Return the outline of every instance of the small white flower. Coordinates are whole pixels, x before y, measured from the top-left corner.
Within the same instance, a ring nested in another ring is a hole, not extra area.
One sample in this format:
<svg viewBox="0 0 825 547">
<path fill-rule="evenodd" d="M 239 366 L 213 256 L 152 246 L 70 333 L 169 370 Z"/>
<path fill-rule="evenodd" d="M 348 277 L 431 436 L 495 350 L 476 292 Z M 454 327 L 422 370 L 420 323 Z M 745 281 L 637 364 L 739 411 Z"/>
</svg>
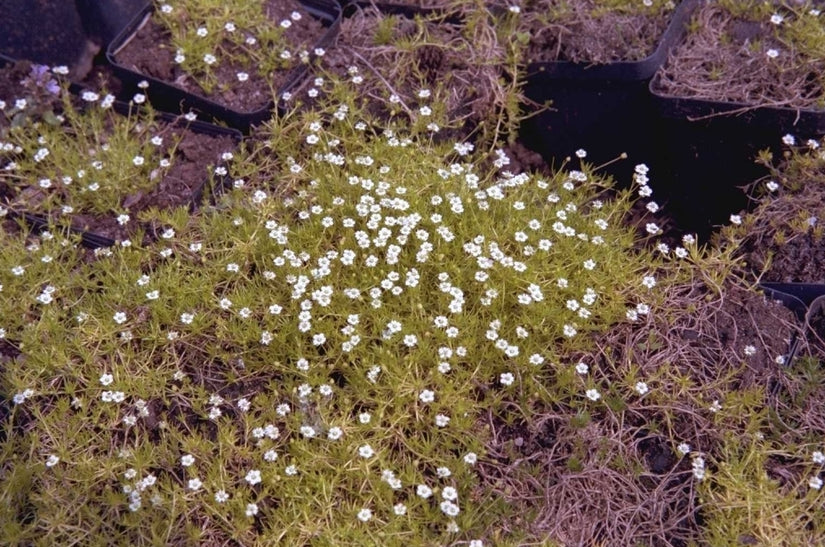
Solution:
<svg viewBox="0 0 825 547">
<path fill-rule="evenodd" d="M 371 510 L 367 508 L 363 508 L 358 512 L 357 517 L 358 519 L 363 522 L 367 522 L 371 519 L 373 515 Z"/>
<path fill-rule="evenodd" d="M 244 72 L 238 72 L 236 75 L 238 81 L 240 82 L 244 82 L 248 81 L 249 77 L 248 73 Z"/>
<path fill-rule="evenodd" d="M 229 498 L 229 495 L 223 490 L 219 490 L 215 493 L 214 498 L 217 503 L 222 503 L 226 502 Z"/>
<path fill-rule="evenodd" d="M 114 380 L 113 375 L 107 373 L 102 375 L 101 375 L 99 379 L 100 383 L 105 386 L 111 385 L 113 381 Z"/>
<path fill-rule="evenodd" d="M 817 464 L 821 464 L 825 463 L 825 454 L 822 453 L 824 452 L 818 451 L 814 451 L 812 454 L 812 461 Z"/>
<path fill-rule="evenodd" d="M 399 516 L 403 516 L 405 515 L 407 511 L 407 506 L 402 503 L 398 503 L 393 507 L 393 511 L 395 515 Z"/>
<path fill-rule="evenodd" d="M 372 457 L 375 453 L 371 446 L 367 444 L 367 445 L 360 446 L 358 451 L 360 456 L 363 458 L 368 458 Z"/>
<path fill-rule="evenodd" d="M 810 488 L 816 490 L 820 490 L 823 484 L 823 483 L 822 479 L 817 476 L 812 476 L 809 480 L 808 484 Z"/>
<path fill-rule="evenodd" d="M 730 215 L 730 222 L 736 225 L 741 225 L 742 221 L 741 215 L 737 215 L 734 214 Z"/>
<path fill-rule="evenodd" d="M 425 389 L 419 395 L 419 400 L 424 403 L 430 403 L 434 401 L 435 397 L 435 393 L 431 390 Z"/>
<path fill-rule="evenodd" d="M 432 489 L 426 485 L 423 484 L 419 484 L 416 489 L 416 492 L 419 497 L 426 499 L 432 496 Z"/>
<path fill-rule="evenodd" d="M 649 388 L 647 384 L 644 382 L 640 381 L 636 383 L 634 388 L 637 393 L 641 396 L 642 396 L 649 392 Z"/>
<path fill-rule="evenodd" d="M 437 414 L 435 418 L 435 423 L 437 427 L 445 427 L 449 424 L 450 420 L 451 419 L 447 416 L 442 414 Z"/>
<path fill-rule="evenodd" d="M 600 393 L 595 389 L 590 389 L 586 390 L 585 394 L 587 398 L 593 401 L 598 401 L 601 397 Z"/>
<path fill-rule="evenodd" d="M 777 58 L 779 55 L 779 51 L 776 49 L 771 48 L 766 51 L 767 58 L 768 57 L 772 59 Z"/>
<path fill-rule="evenodd" d="M 796 140 L 794 136 L 790 134 L 787 134 L 782 137 L 782 142 L 787 145 L 789 146 L 793 146 L 796 144 Z"/>
<path fill-rule="evenodd" d="M 512 373 L 506 372 L 508 373 L 503 373 L 501 374 L 499 379 L 502 385 L 508 386 L 512 385 L 515 379 L 514 375 Z"/>
<path fill-rule="evenodd" d="M 771 180 L 766 183 L 766 188 L 771 192 L 775 192 L 779 187 L 779 186 L 775 181 Z"/>
<path fill-rule="evenodd" d="M 185 454 L 187 455 L 182 456 L 180 460 L 181 465 L 185 467 L 188 467 L 194 464 L 195 460 L 194 456 L 190 454 Z"/>
<path fill-rule="evenodd" d="M 684 443 L 680 443 L 677 447 L 677 451 L 681 454 L 679 455 L 686 455 L 690 453 L 691 451 L 691 446 L 687 443 L 682 442 Z"/>
<path fill-rule="evenodd" d="M 712 404 L 711 404 L 709 408 L 711 412 L 715 413 L 719 411 L 722 407 L 719 401 L 718 400 L 714 400 Z"/>
<path fill-rule="evenodd" d="M 127 321 L 127 317 L 125 313 L 120 311 L 116 312 L 113 316 L 113 320 L 118 324 L 122 324 L 126 322 Z"/>
<path fill-rule="evenodd" d="M 190 324 L 193 322 L 194 318 L 194 314 L 190 313 L 184 313 L 180 315 L 180 321 L 185 324 Z"/>
<path fill-rule="evenodd" d="M 250 484 L 250 485 L 254 485 L 259 484 L 262 480 L 261 474 L 259 470 L 253 469 L 248 472 L 245 477 L 246 482 Z"/>
<path fill-rule="evenodd" d="M 477 461 L 478 457 L 477 456 L 474 452 L 468 452 L 463 458 L 464 462 L 468 464 L 469 465 L 474 465 Z"/>
<path fill-rule="evenodd" d="M 202 484 L 203 484 L 201 480 L 197 478 L 193 478 L 188 481 L 187 485 L 190 490 L 195 491 L 199 490 L 202 486 Z"/>
<path fill-rule="evenodd" d="M 748 345 L 744 347 L 743 351 L 746 356 L 750 356 L 755 355 L 757 350 L 755 346 L 751 345 Z"/>
<path fill-rule="evenodd" d="M 775 13 L 770 17 L 770 22 L 775 25 L 781 25 L 784 20 L 784 19 L 780 14 L 776 13 Z"/>
<path fill-rule="evenodd" d="M 50 468 L 56 466 L 60 459 L 59 457 L 53 454 L 52 454 L 50 455 L 49 455 L 45 463 L 46 467 Z"/>
<path fill-rule="evenodd" d="M 328 439 L 333 441 L 337 440 L 341 438 L 343 434 L 342 428 L 336 426 L 329 429 L 327 435 Z"/>
<path fill-rule="evenodd" d="M 208 53 L 204 55 L 203 60 L 207 65 L 211 65 L 217 62 L 217 58 L 212 54 Z"/>
<path fill-rule="evenodd" d="M 589 372 L 589 368 L 587 364 L 583 362 L 579 362 L 576 366 L 575 368 L 577 373 L 581 375 L 585 375 Z"/>
<path fill-rule="evenodd" d="M 253 517 L 258 514 L 259 509 L 256 503 L 249 503 L 246 507 L 245 513 L 247 517 Z"/>
</svg>

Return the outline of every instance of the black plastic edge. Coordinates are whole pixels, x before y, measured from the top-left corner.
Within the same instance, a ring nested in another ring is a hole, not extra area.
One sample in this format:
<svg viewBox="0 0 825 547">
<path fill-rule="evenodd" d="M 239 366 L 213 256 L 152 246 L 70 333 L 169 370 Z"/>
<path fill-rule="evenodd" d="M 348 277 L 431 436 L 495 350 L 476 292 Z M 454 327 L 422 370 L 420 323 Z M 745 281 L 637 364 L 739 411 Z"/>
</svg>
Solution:
<svg viewBox="0 0 825 547">
<path fill-rule="evenodd" d="M 656 48 L 648 57 L 638 61 L 622 61 L 604 64 L 590 64 L 559 61 L 529 64 L 526 71 L 526 79 L 538 77 L 575 80 L 643 81 L 652 77 L 665 61 L 670 50 L 682 37 L 686 30 L 686 25 L 693 12 L 702 0 L 682 0 L 673 12 L 671 19 Z"/>
<path fill-rule="evenodd" d="M 115 52 L 121 47 L 136 33 L 146 17 L 154 11 L 154 6 L 149 4 L 135 16 L 131 22 L 109 45 L 106 51 L 106 58 L 116 76 L 121 79 L 125 87 L 132 87 L 135 93 L 139 90 L 138 83 L 144 81 L 149 83 L 147 97 L 158 110 L 170 112 L 193 111 L 200 117 L 209 121 L 222 122 L 247 134 L 251 127 L 269 119 L 278 106 L 274 99 L 261 109 L 248 112 L 234 110 L 200 95 L 188 92 L 168 82 L 136 72 L 121 65 L 115 60 Z M 325 21 L 327 28 L 313 49 L 329 44 L 334 40 L 340 27 L 341 9 L 338 4 L 316 0 L 303 0 L 298 3 L 311 14 Z M 307 64 L 302 64 L 289 71 L 293 74 L 288 76 L 285 83 L 278 92 L 278 97 L 296 86 L 307 73 Z M 317 56 L 312 50 L 310 61 Z"/>
</svg>

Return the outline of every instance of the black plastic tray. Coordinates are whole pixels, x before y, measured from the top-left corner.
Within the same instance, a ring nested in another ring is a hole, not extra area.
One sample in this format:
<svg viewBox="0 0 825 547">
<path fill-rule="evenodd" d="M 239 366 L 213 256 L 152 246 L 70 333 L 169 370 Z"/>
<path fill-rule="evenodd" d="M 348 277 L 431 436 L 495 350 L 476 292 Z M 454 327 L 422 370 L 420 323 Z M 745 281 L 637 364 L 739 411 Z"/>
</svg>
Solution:
<svg viewBox="0 0 825 547">
<path fill-rule="evenodd" d="M 202 120 L 226 124 L 245 133 L 253 126 L 268 120 L 277 106 L 274 100 L 259 109 L 251 111 L 236 110 L 200 95 L 188 92 L 171 83 L 136 72 L 118 63 L 115 54 L 139 29 L 145 18 L 151 16 L 155 6 L 148 5 L 136 15 L 129 25 L 109 44 L 106 55 L 116 76 L 122 80 L 125 88 L 138 93 L 138 83 L 142 81 L 150 82 L 148 98 L 156 109 L 177 114 L 182 112 L 195 111 Z M 306 11 L 321 19 L 327 28 L 313 49 L 327 47 L 335 41 L 340 26 L 341 10 L 337 3 L 320 0 L 301 0 L 300 3 Z M 303 63 L 291 70 L 286 82 L 278 91 L 278 97 L 297 86 L 308 74 L 308 65 Z M 283 110 L 279 101 L 278 110 Z"/>
</svg>

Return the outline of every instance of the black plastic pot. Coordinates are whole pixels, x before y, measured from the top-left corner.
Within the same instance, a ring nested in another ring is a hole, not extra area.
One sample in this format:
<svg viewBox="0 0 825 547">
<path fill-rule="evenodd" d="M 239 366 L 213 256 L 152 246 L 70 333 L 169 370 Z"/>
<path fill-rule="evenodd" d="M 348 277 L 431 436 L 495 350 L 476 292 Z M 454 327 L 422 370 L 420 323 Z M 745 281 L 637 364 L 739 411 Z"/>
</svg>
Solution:
<svg viewBox="0 0 825 547">
<path fill-rule="evenodd" d="M 117 242 L 109 237 L 98 234 L 73 224 L 68 226 L 59 226 L 48 218 L 37 214 L 9 210 L 10 217 L 21 219 L 33 229 L 60 229 L 70 233 L 79 235 L 84 246 L 90 248 L 97 248 L 114 246 Z M 242 135 L 238 130 L 218 126 L 205 122 L 197 120 L 189 122 L 182 117 L 160 112 L 156 116 L 169 124 L 184 128 L 195 133 L 216 136 L 230 136 L 238 145 L 242 139 Z M 205 176 L 203 181 L 194 188 L 188 201 L 189 212 L 196 210 L 202 202 L 210 178 Z M 134 108 L 122 102 L 114 102 L 113 109 L 123 115 L 129 114 L 130 109 L 134 112 Z M 150 225 L 143 225 L 144 232 L 150 240 L 158 239 Z M 222 165 L 217 157 L 215 162 L 218 166 Z M 221 180 L 218 184 L 224 184 Z"/>
<path fill-rule="evenodd" d="M 95 52 L 91 49 L 86 37 L 81 18 L 73 1 L 61 0 L 3 0 L 0 4 L 0 53 L 16 59 L 23 59 L 50 66 L 66 65 L 74 75 L 85 75 L 89 68 Z"/>
<path fill-rule="evenodd" d="M 116 76 L 123 81 L 125 91 L 135 93 L 139 91 L 138 82 L 145 81 L 149 83 L 148 98 L 156 109 L 175 114 L 192 111 L 198 114 L 199 119 L 219 123 L 224 123 L 245 133 L 253 126 L 269 119 L 272 115 L 276 105 L 274 100 L 260 109 L 249 111 L 236 110 L 227 105 L 220 104 L 203 96 L 188 92 L 170 82 L 163 81 L 132 70 L 118 63 L 116 59 L 116 52 L 128 42 L 154 10 L 153 5 L 148 5 L 136 15 L 130 23 L 109 45 L 106 55 Z M 337 3 L 321 0 L 301 0 L 301 4 L 308 12 L 322 20 L 327 28 L 323 35 L 313 48 L 326 48 L 335 41 L 340 24 L 341 10 Z M 278 96 L 296 87 L 308 74 L 308 64 L 302 64 L 291 70 L 286 82 L 278 91 Z"/>
<path fill-rule="evenodd" d="M 759 284 L 759 288 L 763 290 L 767 297 L 780 301 L 786 307 L 794 313 L 798 321 L 804 325 L 806 332 L 813 332 L 817 328 L 813 324 L 815 318 L 825 314 L 825 284 L 799 283 L 780 283 L 764 282 Z M 788 353 L 785 357 L 785 364 L 790 365 L 798 350 L 799 338 L 794 334 L 790 344 Z M 821 339 L 825 337 L 825 330 L 814 333 Z"/>
<path fill-rule="evenodd" d="M 705 239 L 718 225 L 728 223 L 729 214 L 747 208 L 748 200 L 741 188 L 768 174 L 767 168 L 754 162 L 760 151 L 768 149 L 777 157 L 781 157 L 782 137 L 787 134 L 793 134 L 798 142 L 825 134 L 825 111 L 761 107 L 751 104 L 710 101 L 665 95 L 656 90 L 657 77 L 650 84 L 656 114 L 659 120 L 662 143 L 662 157 L 656 165 L 656 181 L 669 199 L 669 211 L 681 227 L 698 233 L 700 239 Z"/>
<path fill-rule="evenodd" d="M 135 15 L 149 4 L 151 0 L 75 0 L 76 5 L 82 21 L 87 36 L 99 43 L 104 50 L 113 39 L 134 19 Z"/>
<path fill-rule="evenodd" d="M 629 180 L 635 164 L 649 162 L 657 153 L 656 127 L 653 119 L 648 88 L 649 81 L 666 59 L 670 49 L 680 38 L 691 14 L 698 4 L 698 0 L 683 0 L 674 11 L 670 22 L 654 52 L 642 60 L 593 65 L 561 61 L 531 64 L 527 67 L 524 92 L 528 100 L 540 104 L 550 104 L 550 109 L 525 120 L 520 129 L 520 138 L 525 145 L 541 154 L 549 164 L 557 164 L 581 147 L 588 152 L 587 161 L 601 165 L 625 152 L 630 160 L 611 165 L 606 171 L 617 176 L 622 180 Z"/>
</svg>

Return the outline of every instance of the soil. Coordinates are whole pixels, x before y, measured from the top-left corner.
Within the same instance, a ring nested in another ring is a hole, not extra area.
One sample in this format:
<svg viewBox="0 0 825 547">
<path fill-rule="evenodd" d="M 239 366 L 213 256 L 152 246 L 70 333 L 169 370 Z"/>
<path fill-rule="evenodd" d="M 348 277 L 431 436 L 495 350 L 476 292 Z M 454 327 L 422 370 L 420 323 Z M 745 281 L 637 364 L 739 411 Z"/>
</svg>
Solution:
<svg viewBox="0 0 825 547">
<path fill-rule="evenodd" d="M 529 32 L 531 38 L 527 53 L 527 62 L 542 62 L 563 61 L 592 64 L 603 64 L 618 61 L 636 61 L 644 59 L 653 53 L 669 22 L 671 11 L 664 8 L 646 13 L 623 13 L 605 9 L 598 0 L 531 0 L 521 7 L 520 17 L 525 31 Z M 548 14 L 559 13 L 555 17 Z"/>
<path fill-rule="evenodd" d="M 772 24 L 768 21 L 753 21 L 733 15 L 716 2 L 705 2 L 694 15 L 691 32 L 683 43 L 672 52 L 668 61 L 654 80 L 654 89 L 668 95 L 709 100 L 797 108 L 821 108 L 825 91 L 821 75 L 825 72 L 825 59 L 809 59 L 777 38 Z M 780 57 L 771 60 L 766 54 L 769 49 L 780 51 Z"/>
<path fill-rule="evenodd" d="M 220 62 L 214 70 L 219 82 L 212 92 L 208 93 L 174 61 L 175 50 L 171 42 L 171 34 L 151 16 L 148 21 L 115 57 L 117 64 L 134 71 L 170 83 L 190 93 L 202 96 L 241 112 L 252 112 L 263 109 L 273 101 L 274 94 L 290 81 L 293 70 L 276 71 L 269 74 L 261 74 L 247 66 L 229 62 Z M 293 11 L 301 12 L 303 17 L 289 28 L 285 34 L 294 46 L 289 50 L 296 52 L 305 49 L 311 50 L 313 44 L 318 43 L 324 31 L 323 25 L 305 11 L 296 0 L 270 0 L 265 7 L 266 15 L 275 23 L 288 18 Z M 242 83 L 237 81 L 237 72 L 249 72 L 249 79 Z M 231 45 L 226 41 L 225 46 Z"/>
</svg>

